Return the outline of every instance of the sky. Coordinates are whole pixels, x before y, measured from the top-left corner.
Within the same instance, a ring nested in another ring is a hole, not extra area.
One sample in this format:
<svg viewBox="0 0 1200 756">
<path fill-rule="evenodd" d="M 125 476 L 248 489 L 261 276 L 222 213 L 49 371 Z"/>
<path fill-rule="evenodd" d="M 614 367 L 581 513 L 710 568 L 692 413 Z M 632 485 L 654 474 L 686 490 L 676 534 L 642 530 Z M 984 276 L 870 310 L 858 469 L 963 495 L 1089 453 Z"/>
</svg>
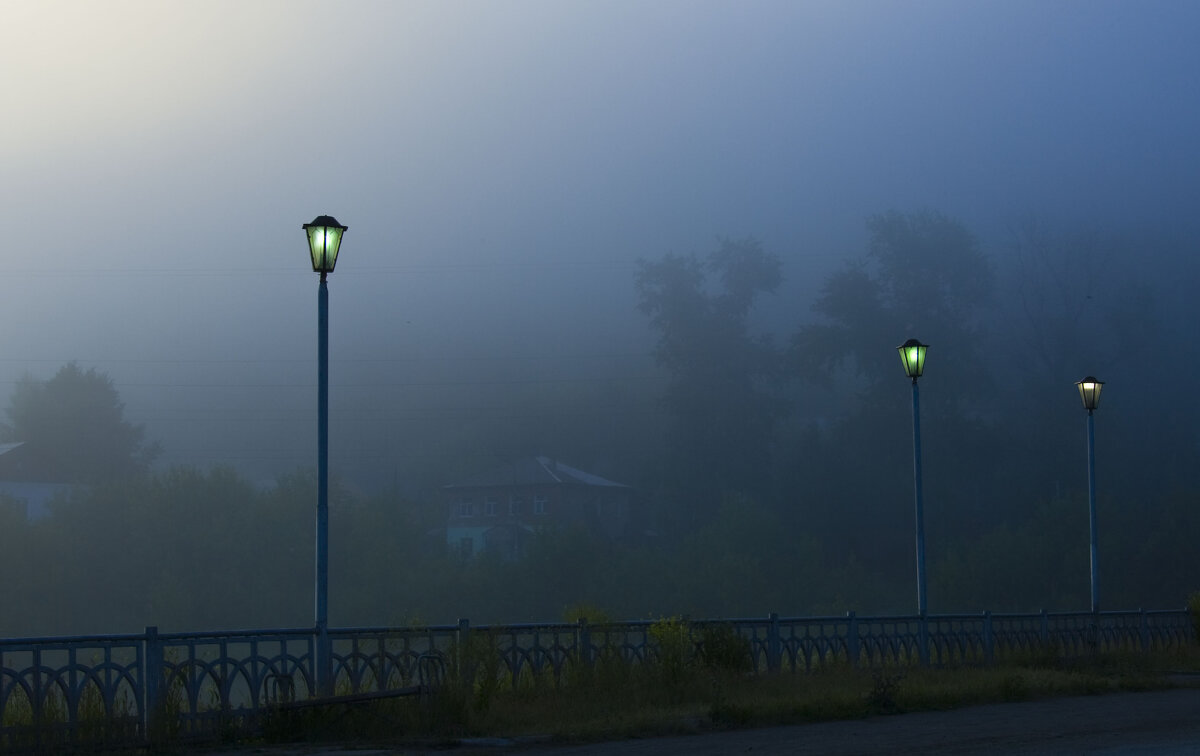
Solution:
<svg viewBox="0 0 1200 756">
<path fill-rule="evenodd" d="M 1188 0 L 677 1 L 197 2 L 2 0 L 6 42 L 0 49 L 0 200 L 9 225 L 5 295 L 0 301 L 0 395 L 24 374 L 46 379 L 68 360 L 108 372 L 127 404 L 127 417 L 165 444 L 164 463 L 233 464 L 265 476 L 310 463 L 314 452 L 316 288 L 300 225 L 328 213 L 350 227 L 330 285 L 332 444 L 338 445 L 338 413 L 366 412 L 355 400 L 370 391 L 416 394 L 451 375 L 466 386 L 497 372 L 530 382 L 648 354 L 653 342 L 635 305 L 633 282 L 637 259 L 713 250 L 716 238 L 753 236 L 784 260 L 785 285 L 773 306 L 779 319 L 801 322 L 825 275 L 864 252 L 864 219 L 879 212 L 933 209 L 965 221 L 992 257 L 1005 255 L 1006 229 L 1027 215 L 1181 234 L 1197 231 L 1200 5 Z"/>
</svg>

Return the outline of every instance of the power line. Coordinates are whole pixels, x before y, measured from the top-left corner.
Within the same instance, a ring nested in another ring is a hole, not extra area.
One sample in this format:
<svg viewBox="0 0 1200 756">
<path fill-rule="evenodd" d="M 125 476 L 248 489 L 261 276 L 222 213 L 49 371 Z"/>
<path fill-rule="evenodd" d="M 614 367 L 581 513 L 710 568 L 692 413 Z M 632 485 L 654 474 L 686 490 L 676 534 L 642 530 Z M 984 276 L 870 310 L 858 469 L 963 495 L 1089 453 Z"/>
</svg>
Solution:
<svg viewBox="0 0 1200 756">
<path fill-rule="evenodd" d="M 431 355 L 391 357 L 347 358 L 334 358 L 335 364 L 378 364 L 448 362 L 460 361 L 481 362 L 521 362 L 559 360 L 651 358 L 655 353 L 647 351 L 630 352 L 590 352 L 484 355 Z M 235 365 L 242 364 L 275 365 L 311 364 L 315 361 L 311 357 L 297 358 L 252 358 L 230 359 L 170 358 L 103 358 L 99 359 L 63 358 L 24 358 L 0 357 L 0 363 L 22 364 L 30 363 L 63 365 L 73 361 L 83 366 L 99 364 L 152 364 L 175 365 Z"/>
<path fill-rule="evenodd" d="M 375 266 L 345 266 L 337 271 L 337 277 L 386 274 L 393 275 L 425 273 L 523 270 L 624 269 L 637 267 L 639 260 L 577 260 L 556 258 L 521 261 L 482 261 L 455 263 L 445 262 L 422 264 Z M 285 275 L 291 277 L 308 277 L 312 274 L 301 267 L 239 267 L 233 268 L 20 268 L 6 270 L 7 276 L 82 278 L 119 276 L 210 277 L 228 277 L 237 278 L 249 275 Z"/>
</svg>

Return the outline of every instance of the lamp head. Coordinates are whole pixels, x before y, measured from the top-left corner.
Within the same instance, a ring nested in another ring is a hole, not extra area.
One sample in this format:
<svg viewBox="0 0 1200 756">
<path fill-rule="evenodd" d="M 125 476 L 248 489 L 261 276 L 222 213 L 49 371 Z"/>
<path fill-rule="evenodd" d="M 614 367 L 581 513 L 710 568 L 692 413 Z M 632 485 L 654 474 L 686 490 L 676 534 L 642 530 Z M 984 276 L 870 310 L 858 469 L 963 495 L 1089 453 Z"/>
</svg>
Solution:
<svg viewBox="0 0 1200 756">
<path fill-rule="evenodd" d="M 1075 383 L 1078 389 L 1084 406 L 1090 413 L 1097 408 L 1102 388 L 1104 382 L 1098 380 L 1091 375 Z"/>
<path fill-rule="evenodd" d="M 910 339 L 897 348 L 901 356 L 906 376 L 910 377 L 914 382 L 922 375 L 928 346 L 915 339 Z"/>
<path fill-rule="evenodd" d="M 321 215 L 316 218 L 310 223 L 303 224 L 308 239 L 314 272 L 320 272 L 322 276 L 333 271 L 336 263 L 342 237 L 348 227 L 340 224 L 333 216 Z"/>
</svg>

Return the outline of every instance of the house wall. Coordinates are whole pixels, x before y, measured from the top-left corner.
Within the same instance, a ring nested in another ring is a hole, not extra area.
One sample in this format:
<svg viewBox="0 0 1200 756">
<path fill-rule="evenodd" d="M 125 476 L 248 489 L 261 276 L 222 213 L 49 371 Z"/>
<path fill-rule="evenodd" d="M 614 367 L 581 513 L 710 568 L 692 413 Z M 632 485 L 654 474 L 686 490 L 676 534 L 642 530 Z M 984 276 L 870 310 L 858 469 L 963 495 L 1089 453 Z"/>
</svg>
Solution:
<svg viewBox="0 0 1200 756">
<path fill-rule="evenodd" d="M 579 526 L 613 539 L 625 537 L 630 525 L 630 491 L 625 488 L 554 484 L 526 486 L 456 488 L 447 492 L 445 503 L 447 546 L 478 554 L 484 547 L 486 531 L 498 527 L 535 532 L 539 530 Z M 463 539 L 472 539 L 469 547 Z"/>
</svg>

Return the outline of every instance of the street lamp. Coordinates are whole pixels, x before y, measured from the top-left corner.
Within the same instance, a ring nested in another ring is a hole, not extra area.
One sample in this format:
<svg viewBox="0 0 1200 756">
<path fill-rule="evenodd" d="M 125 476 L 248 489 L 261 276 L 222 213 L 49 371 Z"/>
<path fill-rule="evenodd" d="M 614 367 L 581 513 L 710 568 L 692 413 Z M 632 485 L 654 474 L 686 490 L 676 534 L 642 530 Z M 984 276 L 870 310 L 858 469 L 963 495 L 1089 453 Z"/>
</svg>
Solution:
<svg viewBox="0 0 1200 756">
<path fill-rule="evenodd" d="M 1099 610 L 1098 591 L 1098 561 L 1095 474 L 1094 433 L 1094 411 L 1097 407 L 1104 382 L 1089 376 L 1076 383 L 1083 405 L 1088 412 L 1087 425 L 1088 473 L 1089 509 L 1091 602 L 1091 611 L 1096 614 Z"/>
<path fill-rule="evenodd" d="M 332 695 L 332 656 L 328 633 L 327 589 L 328 585 L 328 294 L 326 278 L 334 269 L 342 238 L 348 227 L 341 225 L 332 216 L 322 215 L 303 225 L 307 237 L 314 271 L 320 274 L 318 301 L 318 496 L 316 517 L 315 602 L 316 646 L 315 673 L 318 694 Z"/>
<path fill-rule="evenodd" d="M 914 470 L 915 527 L 917 574 L 917 590 L 919 625 L 919 651 L 921 663 L 927 665 L 929 661 L 928 630 L 926 619 L 927 609 L 923 515 L 923 502 L 918 379 L 923 373 L 928 346 L 915 339 L 909 339 L 897 348 L 907 377 L 911 378 L 912 386 Z"/>
<path fill-rule="evenodd" d="M 914 468 L 914 483 L 917 577 L 918 614 L 923 620 L 927 612 L 924 533 L 923 522 L 923 496 L 922 481 L 918 379 L 923 373 L 928 346 L 915 339 L 910 339 L 897 348 L 903 363 L 906 376 L 911 378 L 912 388 Z"/>
</svg>

